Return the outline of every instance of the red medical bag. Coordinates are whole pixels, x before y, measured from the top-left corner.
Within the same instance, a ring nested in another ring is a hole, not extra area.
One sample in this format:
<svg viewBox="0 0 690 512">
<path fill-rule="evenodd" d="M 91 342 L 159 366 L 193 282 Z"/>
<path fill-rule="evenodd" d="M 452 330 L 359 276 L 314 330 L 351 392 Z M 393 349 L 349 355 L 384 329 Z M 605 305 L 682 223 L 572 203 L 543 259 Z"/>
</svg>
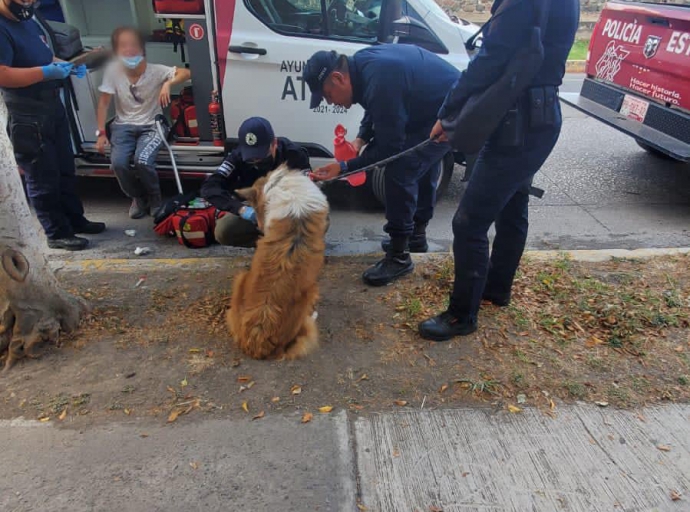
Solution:
<svg viewBox="0 0 690 512">
<path fill-rule="evenodd" d="M 159 14 L 204 14 L 204 0 L 153 0 L 154 11 Z"/>
<path fill-rule="evenodd" d="M 181 92 L 181 94 L 171 102 L 170 111 L 173 122 L 172 132 L 179 137 L 199 137 L 198 123 L 194 101 L 192 87 L 185 87 Z"/>
</svg>

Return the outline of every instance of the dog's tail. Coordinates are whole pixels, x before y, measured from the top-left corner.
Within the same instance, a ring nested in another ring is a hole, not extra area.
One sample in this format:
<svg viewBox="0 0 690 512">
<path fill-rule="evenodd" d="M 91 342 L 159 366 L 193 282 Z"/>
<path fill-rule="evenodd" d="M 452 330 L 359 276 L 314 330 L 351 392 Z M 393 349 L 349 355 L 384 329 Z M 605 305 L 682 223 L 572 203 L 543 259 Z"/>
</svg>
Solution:
<svg viewBox="0 0 690 512">
<path fill-rule="evenodd" d="M 292 360 L 306 356 L 318 347 L 318 330 L 315 319 L 316 314 L 311 316 L 306 317 L 294 341 L 285 348 L 284 359 Z"/>
</svg>

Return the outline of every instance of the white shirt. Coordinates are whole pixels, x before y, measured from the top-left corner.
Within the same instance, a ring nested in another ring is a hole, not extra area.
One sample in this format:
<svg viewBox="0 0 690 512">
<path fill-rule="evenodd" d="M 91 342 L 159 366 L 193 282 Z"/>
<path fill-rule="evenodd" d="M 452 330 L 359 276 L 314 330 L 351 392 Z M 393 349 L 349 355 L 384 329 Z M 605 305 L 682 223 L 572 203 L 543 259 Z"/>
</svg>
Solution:
<svg viewBox="0 0 690 512">
<path fill-rule="evenodd" d="M 159 103 L 159 96 L 163 83 L 174 78 L 177 68 L 156 64 L 147 63 L 144 71 L 136 83 L 132 84 L 125 71 L 121 62 L 115 60 L 106 67 L 103 81 L 98 90 L 114 96 L 116 115 L 115 123 L 119 124 L 140 125 L 149 125 L 154 123 L 157 115 L 162 114 L 162 109 Z"/>
</svg>

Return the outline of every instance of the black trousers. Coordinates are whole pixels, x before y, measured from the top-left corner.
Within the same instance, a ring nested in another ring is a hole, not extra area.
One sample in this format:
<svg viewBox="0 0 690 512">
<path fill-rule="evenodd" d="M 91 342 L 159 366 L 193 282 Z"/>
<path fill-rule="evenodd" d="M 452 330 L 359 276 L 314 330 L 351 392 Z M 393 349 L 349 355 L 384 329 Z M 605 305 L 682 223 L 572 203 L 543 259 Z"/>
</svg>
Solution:
<svg viewBox="0 0 690 512">
<path fill-rule="evenodd" d="M 533 178 L 549 156 L 559 137 L 562 122 L 560 104 L 556 101 L 555 125 L 536 129 L 526 128 L 524 144 L 520 147 L 506 149 L 499 146 L 494 140 L 490 140 L 480 152 L 466 190 L 453 220 L 455 271 L 455 281 L 450 300 L 449 310 L 459 318 L 476 321 L 484 289 L 492 294 L 504 295 L 510 293 L 515 275 L 527 241 L 529 192 Z M 489 227 L 495 223 L 496 235 L 490 256 L 488 235 Z"/>
<path fill-rule="evenodd" d="M 76 175 L 70 128 L 65 110 L 59 96 L 55 95 L 37 101 L 27 98 L 18 101 L 16 97 L 6 98 L 10 116 L 9 131 L 14 147 L 17 163 L 24 173 L 28 197 L 48 238 L 61 238 L 70 236 L 87 222 L 84 216 L 83 205 L 76 192 Z"/>
<path fill-rule="evenodd" d="M 446 143 L 431 143 L 422 149 L 388 165 L 385 174 L 386 204 L 386 215 L 387 223 L 383 229 L 393 237 L 408 237 L 413 233 L 414 225 L 420 223 L 427 223 L 432 219 L 436 202 L 436 188 L 442 169 L 442 159 L 452 148 Z"/>
</svg>

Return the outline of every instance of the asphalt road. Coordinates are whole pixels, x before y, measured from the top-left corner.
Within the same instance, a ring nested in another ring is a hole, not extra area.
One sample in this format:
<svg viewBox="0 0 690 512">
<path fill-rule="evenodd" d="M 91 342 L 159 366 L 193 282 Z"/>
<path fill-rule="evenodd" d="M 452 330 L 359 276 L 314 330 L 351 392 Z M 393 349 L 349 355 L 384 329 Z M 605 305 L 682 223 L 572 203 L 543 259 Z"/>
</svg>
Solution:
<svg viewBox="0 0 690 512">
<path fill-rule="evenodd" d="M 558 145 L 535 180 L 535 184 L 546 190 L 545 198 L 532 200 L 530 213 L 531 223 L 529 247 L 533 249 L 576 249 L 666 247 L 690 246 L 690 166 L 661 160 L 644 152 L 632 139 L 568 107 L 564 107 L 564 125 Z M 180 246 L 173 240 L 161 240 L 151 231 L 151 219 L 132 221 L 126 215 L 128 203 L 113 179 L 85 178 L 80 183 L 89 218 L 107 221 L 110 228 L 106 234 L 92 239 L 92 249 L 75 256 L 55 253 L 56 257 L 83 258 L 106 257 L 132 257 L 136 246 L 146 246 L 153 250 L 151 257 L 184 257 L 229 254 L 233 249 L 218 247 L 193 252 Z M 382 237 L 383 215 L 380 210 L 365 208 L 341 189 L 332 194 L 333 215 L 328 240 L 331 253 L 339 254 L 377 251 Z M 461 166 L 457 168 L 447 195 L 440 201 L 429 231 L 433 250 L 447 250 L 452 240 L 451 219 L 464 189 Z M 570 92 L 578 92 L 583 77 L 569 74 L 562 90 Z M 126 229 L 138 230 L 134 239 L 124 235 Z M 192 182 L 185 185 L 188 190 L 199 185 Z M 170 185 L 167 189 L 172 195 L 174 188 Z"/>
</svg>

